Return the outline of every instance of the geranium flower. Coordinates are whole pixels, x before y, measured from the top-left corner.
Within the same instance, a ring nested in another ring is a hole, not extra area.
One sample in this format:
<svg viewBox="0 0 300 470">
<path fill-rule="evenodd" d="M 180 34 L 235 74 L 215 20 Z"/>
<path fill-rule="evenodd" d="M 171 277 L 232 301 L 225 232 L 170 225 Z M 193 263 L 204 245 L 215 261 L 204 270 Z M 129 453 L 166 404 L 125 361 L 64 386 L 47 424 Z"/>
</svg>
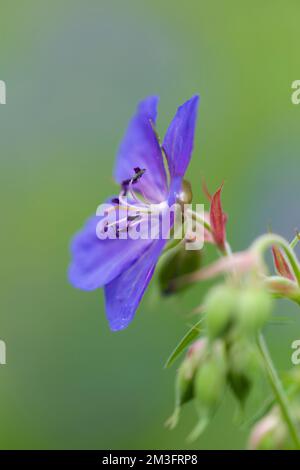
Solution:
<svg viewBox="0 0 300 470">
<path fill-rule="evenodd" d="M 112 331 L 124 329 L 132 320 L 143 295 L 152 277 L 157 262 L 166 242 L 161 231 L 157 239 L 133 239 L 129 237 L 123 239 L 122 234 L 131 230 L 141 223 L 142 213 L 154 208 L 162 212 L 177 201 L 182 191 L 182 182 L 192 154 L 199 96 L 194 96 L 179 108 L 168 129 L 161 147 L 155 131 L 158 97 L 148 97 L 139 104 L 136 113 L 130 122 L 118 152 L 114 175 L 121 188 L 120 194 L 116 197 L 112 197 L 109 201 L 116 220 L 104 227 L 107 231 L 112 225 L 116 229 L 118 236 L 114 238 L 99 239 L 97 235 L 97 226 L 103 217 L 97 215 L 89 219 L 84 227 L 74 238 L 71 246 L 72 260 L 69 270 L 69 278 L 73 286 L 85 290 L 93 290 L 104 286 L 107 318 Z M 164 163 L 164 154 L 166 158 L 169 175 L 167 176 Z"/>
</svg>

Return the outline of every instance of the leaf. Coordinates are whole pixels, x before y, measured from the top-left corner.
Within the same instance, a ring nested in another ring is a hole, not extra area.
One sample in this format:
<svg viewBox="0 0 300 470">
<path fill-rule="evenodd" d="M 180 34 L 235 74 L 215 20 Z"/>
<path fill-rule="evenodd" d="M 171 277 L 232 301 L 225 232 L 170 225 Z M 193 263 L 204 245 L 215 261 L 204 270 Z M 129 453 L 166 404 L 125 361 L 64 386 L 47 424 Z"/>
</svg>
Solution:
<svg viewBox="0 0 300 470">
<path fill-rule="evenodd" d="M 223 183 L 222 185 L 216 192 L 213 196 L 211 200 L 210 219 L 213 234 L 215 242 L 220 249 L 224 251 L 226 239 L 226 226 L 227 218 L 222 208 L 221 197 L 223 187 Z"/>
<path fill-rule="evenodd" d="M 194 272 L 200 269 L 201 266 L 202 256 L 201 252 L 198 250 L 186 250 L 184 246 L 182 245 L 179 250 L 169 256 L 165 261 L 160 271 L 159 276 L 159 282 L 161 291 L 164 295 L 168 295 L 176 293 L 190 286 L 185 284 L 184 286 L 178 285 L 175 281 L 179 278 L 183 276 Z"/>
<path fill-rule="evenodd" d="M 200 334 L 201 330 L 198 326 L 202 323 L 203 319 L 202 319 L 196 323 L 186 334 L 181 340 L 169 357 L 164 367 L 167 368 L 171 366 L 174 362 L 182 353 Z"/>
</svg>

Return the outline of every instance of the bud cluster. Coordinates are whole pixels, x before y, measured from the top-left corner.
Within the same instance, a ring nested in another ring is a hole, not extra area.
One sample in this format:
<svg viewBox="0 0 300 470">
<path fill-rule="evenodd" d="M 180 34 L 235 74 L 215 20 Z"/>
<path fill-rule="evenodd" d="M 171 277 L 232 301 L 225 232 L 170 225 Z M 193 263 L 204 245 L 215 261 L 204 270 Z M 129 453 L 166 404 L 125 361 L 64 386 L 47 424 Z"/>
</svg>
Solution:
<svg viewBox="0 0 300 470">
<path fill-rule="evenodd" d="M 206 337 L 198 340 L 191 346 L 177 373 L 176 394 L 176 410 L 168 424 L 172 427 L 176 426 L 181 406 L 194 398 L 198 419 L 198 423 L 190 437 L 194 440 L 203 431 L 222 400 L 226 387 L 230 388 L 241 406 L 244 406 L 260 366 L 260 358 L 255 341 L 256 334 L 266 322 L 270 316 L 272 307 L 272 300 L 270 294 L 260 286 L 256 285 L 242 288 L 232 283 L 226 283 L 212 288 L 204 302 Z"/>
<path fill-rule="evenodd" d="M 177 424 L 182 406 L 193 399 L 198 420 L 197 424 L 189 438 L 194 441 L 203 431 L 221 403 L 227 388 L 231 390 L 243 412 L 246 401 L 254 385 L 263 374 L 268 378 L 274 396 L 266 409 L 259 413 L 259 418 L 251 419 L 255 424 L 249 442 L 249 448 L 270 449 L 300 448 L 300 373 L 289 375 L 289 383 L 282 385 L 269 353 L 261 331 L 270 318 L 273 306 L 274 298 L 285 298 L 293 301 L 300 305 L 300 263 L 294 250 L 300 239 L 299 232 L 291 243 L 279 236 L 269 233 L 257 238 L 247 250 L 240 252 L 233 252 L 228 241 L 226 232 L 227 218 L 221 203 L 222 186 L 211 196 L 205 185 L 205 193 L 210 202 L 210 212 L 205 212 L 204 217 L 194 213 L 195 220 L 203 223 L 205 239 L 204 254 L 207 242 L 214 245 L 221 257 L 209 265 L 205 265 L 202 254 L 196 258 L 194 254 L 190 259 L 180 256 L 180 250 L 166 262 L 161 277 L 166 288 L 162 291 L 174 294 L 194 283 L 213 279 L 221 275 L 225 277 L 224 282 L 211 288 L 196 311 L 201 313 L 201 339 L 196 340 L 195 329 L 198 323 L 184 337 L 171 356 L 172 360 L 194 341 L 177 372 L 175 412 L 167 423 L 172 428 Z M 267 250 L 272 250 L 275 275 L 270 275 L 264 257 Z M 288 394 L 285 399 L 286 389 Z"/>
</svg>

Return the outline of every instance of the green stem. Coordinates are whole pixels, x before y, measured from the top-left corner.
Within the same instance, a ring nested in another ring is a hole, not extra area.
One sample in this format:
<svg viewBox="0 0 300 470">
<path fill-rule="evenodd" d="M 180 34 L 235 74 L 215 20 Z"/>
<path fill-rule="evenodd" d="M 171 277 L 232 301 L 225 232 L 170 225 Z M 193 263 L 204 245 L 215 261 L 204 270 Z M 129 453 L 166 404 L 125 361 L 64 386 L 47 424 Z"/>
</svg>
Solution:
<svg viewBox="0 0 300 470">
<path fill-rule="evenodd" d="M 300 234 L 298 233 L 297 233 L 294 239 L 291 241 L 290 246 L 293 250 L 296 247 L 300 240 Z"/>
<path fill-rule="evenodd" d="M 196 212 L 192 210 L 188 210 L 188 212 L 192 217 L 195 221 L 203 225 L 206 230 L 211 233 L 212 231 L 212 229 L 210 223 L 204 219 L 201 215 Z M 231 248 L 228 242 L 226 240 L 225 246 L 223 250 L 218 250 L 221 256 L 229 256 L 233 253 L 232 252 Z"/>
<path fill-rule="evenodd" d="M 211 228 L 210 223 L 205 220 L 200 214 L 190 209 L 187 210 L 188 214 L 191 215 L 194 220 L 199 223 L 203 225 L 205 229 L 206 229 L 210 232 L 211 232 Z"/>
<path fill-rule="evenodd" d="M 266 343 L 264 338 L 261 333 L 258 337 L 258 345 L 261 353 L 264 360 L 270 383 L 273 390 L 274 395 L 277 401 L 291 437 L 296 449 L 300 451 L 300 440 L 297 428 L 290 411 L 288 401 L 286 395 L 279 377 L 273 363 Z"/>
<path fill-rule="evenodd" d="M 300 269 L 299 264 L 297 258 L 290 245 L 285 239 L 277 235 L 271 234 L 266 234 L 257 239 L 252 246 L 252 249 L 261 255 L 268 249 L 275 245 L 281 247 L 284 251 L 288 259 L 293 270 L 295 276 L 299 285 L 300 285 Z"/>
<path fill-rule="evenodd" d="M 269 292 L 273 294 L 274 297 L 279 298 L 286 298 L 292 301 L 295 301 L 300 306 L 300 288 L 297 283 L 281 276 L 269 276 L 264 278 L 264 284 L 267 288 Z"/>
<path fill-rule="evenodd" d="M 183 241 L 185 239 L 178 239 L 172 238 L 165 247 L 162 253 L 162 254 L 166 254 L 167 253 L 172 249 L 179 246 Z"/>
</svg>

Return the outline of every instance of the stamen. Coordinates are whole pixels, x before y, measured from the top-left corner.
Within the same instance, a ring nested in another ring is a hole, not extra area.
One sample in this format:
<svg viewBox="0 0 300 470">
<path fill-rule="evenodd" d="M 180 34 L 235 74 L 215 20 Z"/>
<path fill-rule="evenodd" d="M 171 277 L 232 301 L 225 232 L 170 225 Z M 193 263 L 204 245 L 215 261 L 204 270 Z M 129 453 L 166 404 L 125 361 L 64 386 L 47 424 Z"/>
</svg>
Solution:
<svg viewBox="0 0 300 470">
<path fill-rule="evenodd" d="M 122 182 L 122 186 L 123 190 L 127 189 L 127 188 L 130 184 L 134 184 L 138 182 L 138 180 L 142 177 L 146 170 L 147 169 L 141 169 L 138 167 L 136 167 L 134 168 L 135 174 L 132 178 L 127 179 Z"/>
<path fill-rule="evenodd" d="M 126 223 L 127 221 L 127 217 L 124 217 L 120 219 L 110 223 L 108 223 L 104 226 L 103 231 L 105 233 L 111 228 L 117 227 L 122 223 Z M 117 228 L 116 232 L 120 232 L 118 231 L 122 230 Z"/>
<path fill-rule="evenodd" d="M 125 227 L 118 229 L 117 228 L 117 233 L 123 232 L 128 232 L 130 228 L 131 228 L 141 223 L 142 219 L 142 216 L 138 215 L 136 216 L 127 216 L 129 217 L 127 219 L 128 223 Z"/>
<path fill-rule="evenodd" d="M 137 212 L 137 211 L 150 214 L 151 212 L 152 211 L 148 209 L 147 204 L 144 203 L 140 201 L 136 198 L 135 199 L 134 194 L 131 193 L 133 192 L 129 192 L 131 196 L 135 201 L 138 205 L 138 207 L 136 204 L 132 204 L 126 199 L 124 199 L 124 197 L 122 193 L 120 193 L 119 198 L 122 205 L 126 206 L 126 210 L 128 211 L 133 210 L 131 211 Z"/>
<path fill-rule="evenodd" d="M 145 201 L 144 201 L 138 197 L 138 194 L 137 194 L 132 186 L 132 183 L 129 184 L 128 190 L 135 201 L 139 204 L 143 205 L 143 206 L 148 204 L 149 205 L 150 203 L 144 195 L 143 191 L 139 191 L 141 192 L 143 197 Z"/>
<path fill-rule="evenodd" d="M 134 216 L 130 216 L 130 214 L 127 218 L 127 219 L 129 222 L 134 221 L 137 219 L 141 220 L 141 218 L 140 214 L 138 214 Z"/>
<path fill-rule="evenodd" d="M 126 211 L 128 210 L 127 204 L 123 203 L 125 204 L 123 205 L 110 206 L 107 210 L 106 208 L 105 213 L 107 215 L 112 212 L 116 211 L 118 209 Z"/>
</svg>

